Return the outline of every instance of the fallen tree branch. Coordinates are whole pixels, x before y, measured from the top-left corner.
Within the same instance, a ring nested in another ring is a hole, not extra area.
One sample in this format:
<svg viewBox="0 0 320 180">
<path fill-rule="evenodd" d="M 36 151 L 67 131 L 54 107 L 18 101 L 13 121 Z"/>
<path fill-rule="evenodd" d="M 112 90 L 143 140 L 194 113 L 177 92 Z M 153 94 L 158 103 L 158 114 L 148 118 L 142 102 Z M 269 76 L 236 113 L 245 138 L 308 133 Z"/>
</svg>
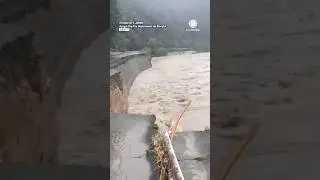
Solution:
<svg viewBox="0 0 320 180">
<path fill-rule="evenodd" d="M 178 118 L 174 127 L 172 128 L 170 136 L 170 140 L 171 140 L 175 137 L 177 128 L 180 122 L 183 115 L 186 111 L 189 106 L 190 106 L 191 102 L 191 100 L 189 100 L 188 104 L 187 104 L 182 112 Z"/>
</svg>

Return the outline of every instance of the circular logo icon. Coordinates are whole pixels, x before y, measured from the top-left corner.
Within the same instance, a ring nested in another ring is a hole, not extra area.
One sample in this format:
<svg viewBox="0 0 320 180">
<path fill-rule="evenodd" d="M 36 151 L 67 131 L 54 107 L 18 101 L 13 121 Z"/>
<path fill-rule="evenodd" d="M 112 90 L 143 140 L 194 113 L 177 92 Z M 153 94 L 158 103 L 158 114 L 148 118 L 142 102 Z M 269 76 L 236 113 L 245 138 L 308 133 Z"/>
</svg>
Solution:
<svg viewBox="0 0 320 180">
<path fill-rule="evenodd" d="M 188 21 L 190 22 L 188 23 L 190 28 L 196 28 L 198 24 L 198 23 L 196 19 L 192 19 Z"/>
</svg>

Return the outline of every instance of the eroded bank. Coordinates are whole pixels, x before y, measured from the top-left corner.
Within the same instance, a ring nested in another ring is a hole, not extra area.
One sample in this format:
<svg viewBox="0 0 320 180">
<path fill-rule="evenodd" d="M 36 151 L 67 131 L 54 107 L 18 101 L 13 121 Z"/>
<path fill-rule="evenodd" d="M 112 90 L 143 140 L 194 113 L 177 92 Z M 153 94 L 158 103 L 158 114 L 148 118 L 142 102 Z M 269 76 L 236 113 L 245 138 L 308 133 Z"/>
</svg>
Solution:
<svg viewBox="0 0 320 180">
<path fill-rule="evenodd" d="M 1 90 L 0 94 L 1 120 L 1 138 L 0 142 L 1 160 L 7 162 L 25 162 L 29 163 L 48 162 L 54 161 L 56 157 L 57 147 L 59 143 L 59 133 L 57 127 L 57 119 L 55 115 L 57 107 L 60 103 L 65 83 L 70 76 L 79 58 L 81 53 L 98 35 L 107 30 L 108 23 L 108 18 L 104 14 L 108 2 L 102 1 L 98 3 L 92 3 L 85 1 L 77 1 L 73 0 L 61 1 L 38 0 L 28 1 L 9 1 L 5 0 L 0 2 L 0 30 L 1 50 L 0 54 L 1 67 Z M 50 87 L 41 99 L 40 96 L 48 84 Z M 30 74 L 27 72 L 36 72 Z"/>
</svg>

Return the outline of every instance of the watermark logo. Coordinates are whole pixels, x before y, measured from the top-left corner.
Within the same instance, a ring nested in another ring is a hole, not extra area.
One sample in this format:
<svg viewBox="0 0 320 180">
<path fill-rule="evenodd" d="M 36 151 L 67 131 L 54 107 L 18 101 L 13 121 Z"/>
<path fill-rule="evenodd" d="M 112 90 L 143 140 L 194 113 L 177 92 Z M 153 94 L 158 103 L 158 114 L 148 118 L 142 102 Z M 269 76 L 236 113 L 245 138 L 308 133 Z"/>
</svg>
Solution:
<svg viewBox="0 0 320 180">
<path fill-rule="evenodd" d="M 194 29 L 195 28 L 198 26 L 198 23 L 196 19 L 192 19 L 188 21 L 190 22 L 188 23 L 190 28 Z"/>
<path fill-rule="evenodd" d="M 189 20 L 188 24 L 189 26 L 190 27 L 185 30 L 187 31 L 200 31 L 200 29 L 196 27 L 198 27 L 198 21 L 195 19 L 191 19 L 192 20 Z"/>
</svg>

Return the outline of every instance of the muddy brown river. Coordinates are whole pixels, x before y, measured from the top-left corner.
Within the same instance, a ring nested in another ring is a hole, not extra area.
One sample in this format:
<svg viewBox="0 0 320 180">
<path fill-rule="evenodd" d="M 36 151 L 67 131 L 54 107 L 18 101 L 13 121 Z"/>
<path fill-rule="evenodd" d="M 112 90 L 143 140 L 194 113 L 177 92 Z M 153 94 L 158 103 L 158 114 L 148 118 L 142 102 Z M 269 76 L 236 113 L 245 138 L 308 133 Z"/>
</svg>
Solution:
<svg viewBox="0 0 320 180">
<path fill-rule="evenodd" d="M 210 127 L 210 53 L 199 53 L 193 54 L 190 52 L 184 54 L 153 58 L 152 63 L 153 67 L 141 73 L 136 79 L 130 91 L 129 100 L 129 113 L 148 114 L 152 114 L 156 115 L 158 121 L 167 124 L 171 121 L 176 121 L 190 99 L 191 104 L 182 117 L 178 131 L 196 131 L 203 130 Z"/>
</svg>

